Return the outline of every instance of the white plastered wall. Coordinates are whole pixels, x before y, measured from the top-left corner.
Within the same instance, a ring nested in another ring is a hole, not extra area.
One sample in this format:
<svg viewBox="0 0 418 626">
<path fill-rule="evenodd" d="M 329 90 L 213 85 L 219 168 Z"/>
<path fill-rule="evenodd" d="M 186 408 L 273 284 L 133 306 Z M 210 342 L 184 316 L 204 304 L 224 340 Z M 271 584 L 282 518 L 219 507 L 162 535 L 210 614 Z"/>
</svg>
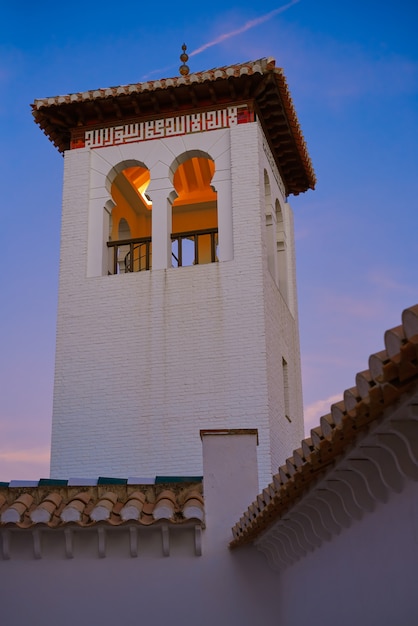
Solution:
<svg viewBox="0 0 418 626">
<path fill-rule="evenodd" d="M 390 626 L 397 624 L 404 626 L 415 626 L 418 622 L 418 606 L 416 590 L 416 565 L 418 557 L 418 484 L 410 481 L 401 494 L 392 493 L 388 503 L 378 503 L 375 510 L 341 531 L 339 535 L 324 543 L 317 549 L 282 572 L 277 587 L 277 625 L 296 626 L 312 620 L 313 606 L 316 621 L 326 626 L 352 626 L 352 624 Z"/>
<path fill-rule="evenodd" d="M 233 552 L 227 548 L 232 537 L 231 528 L 256 493 L 257 477 L 255 446 L 256 435 L 227 435 L 203 437 L 205 512 L 205 528 L 202 533 L 202 556 L 195 555 L 192 529 L 168 528 L 170 556 L 162 556 L 161 524 L 138 531 L 138 556 L 130 557 L 129 523 L 118 529 L 106 528 L 105 542 L 106 558 L 98 557 L 98 529 L 74 529 L 74 558 L 66 558 L 64 531 L 41 529 L 42 558 L 34 559 L 32 532 L 27 531 L 12 533 L 9 560 L 4 559 L 0 548 L 0 590 L 2 626 L 32 625 L 44 626 L 46 610 L 58 620 L 61 626 L 97 624 L 101 626 L 113 626 L 120 623 L 145 623 L 149 626 L 168 624 L 191 626 L 235 625 L 250 626 L 257 624 L 275 626 L 277 622 L 276 594 L 279 575 L 268 567 L 264 556 L 251 546 Z"/>
<path fill-rule="evenodd" d="M 60 283 L 51 467 L 52 477 L 91 476 L 152 476 L 158 474 L 201 474 L 200 428 L 258 428 L 260 486 L 270 481 L 272 466 L 270 431 L 276 412 L 269 404 L 283 393 L 279 386 L 273 394 L 279 372 L 266 373 L 269 365 L 265 299 L 278 297 L 266 295 L 263 189 L 260 185 L 261 158 L 261 130 L 256 122 L 229 129 L 107 148 L 74 150 L 65 154 L 65 170 Z M 165 268 L 169 264 L 168 235 L 173 188 L 170 177 L 179 156 L 195 151 L 206 152 L 215 162 L 216 169 L 212 184 L 218 194 L 219 263 L 181 268 Z M 119 163 L 135 161 L 147 165 L 152 175 L 147 192 L 153 201 L 153 252 L 159 238 L 161 254 L 150 272 L 105 276 L 109 208 L 108 175 Z M 274 459 L 288 451 L 293 435 L 288 425 L 274 434 Z M 290 333 L 287 349 L 291 349 L 295 331 L 286 314 L 275 337 Z M 283 314 L 281 301 L 273 323 Z"/>
</svg>

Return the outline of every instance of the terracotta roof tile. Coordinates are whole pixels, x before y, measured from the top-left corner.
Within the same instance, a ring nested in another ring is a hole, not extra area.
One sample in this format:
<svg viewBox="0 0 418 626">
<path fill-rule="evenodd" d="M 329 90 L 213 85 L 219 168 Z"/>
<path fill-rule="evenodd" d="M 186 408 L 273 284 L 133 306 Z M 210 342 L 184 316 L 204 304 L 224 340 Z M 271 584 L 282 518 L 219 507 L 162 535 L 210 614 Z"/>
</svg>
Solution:
<svg viewBox="0 0 418 626">
<path fill-rule="evenodd" d="M 35 523 L 48 523 L 51 519 L 60 505 L 62 501 L 62 496 L 57 493 L 51 493 L 33 510 L 29 514 L 31 520 Z"/>
<path fill-rule="evenodd" d="M 24 493 L 18 496 L 8 507 L 7 504 L 5 509 L 2 513 L 0 518 L 1 522 L 8 523 L 8 522 L 15 523 L 19 523 L 29 509 L 33 502 L 33 497 L 28 493 Z"/>
<path fill-rule="evenodd" d="M 176 499 L 173 493 L 169 490 L 163 490 L 157 497 L 152 514 L 155 520 L 162 519 L 173 519 L 176 511 Z"/>
<path fill-rule="evenodd" d="M 406 338 L 409 340 L 418 334 L 418 304 L 403 311 L 402 318 L 402 324 Z"/>
<path fill-rule="evenodd" d="M 372 354 L 369 358 L 369 369 L 358 373 L 356 377 L 356 386 L 345 391 L 343 400 L 331 406 L 331 412 L 320 419 L 320 426 L 311 430 L 311 437 L 302 441 L 301 447 L 280 467 L 271 484 L 259 495 L 232 530 L 234 538 L 230 545 L 236 547 L 254 540 L 293 507 L 310 485 L 314 485 L 319 476 L 324 475 L 326 469 L 346 450 L 367 432 L 370 425 L 380 418 L 387 409 L 394 406 L 406 394 L 416 388 L 418 381 L 418 304 L 402 312 L 402 325 L 386 332 L 384 336 L 385 350 Z M 392 488 L 396 490 L 399 486 L 393 483 Z M 382 493 L 381 498 L 387 497 Z"/>
<path fill-rule="evenodd" d="M 183 507 L 183 512 L 184 516 L 188 519 L 195 519 L 203 521 L 204 517 L 204 503 L 202 494 L 198 490 L 193 490 L 187 493 Z"/>
<path fill-rule="evenodd" d="M 99 521 L 108 520 L 110 517 L 114 507 L 117 502 L 117 494 L 110 491 L 106 492 L 96 504 L 90 513 L 90 518 L 94 521 Z"/>
<path fill-rule="evenodd" d="M 139 491 L 135 491 L 135 492 L 131 494 L 129 498 L 121 510 L 120 514 L 123 521 L 132 520 L 139 520 L 141 513 L 143 509 L 146 498 L 143 492 Z"/>
<path fill-rule="evenodd" d="M 69 499 L 67 504 L 63 509 L 60 516 L 63 523 L 74 522 L 81 522 L 84 511 L 92 496 L 91 491 L 87 491 L 78 493 L 73 497 Z"/>
<path fill-rule="evenodd" d="M 270 57 L 254 61 L 212 69 L 183 76 L 45 98 L 36 99 L 32 105 L 33 115 L 36 122 L 61 152 L 70 148 L 72 132 L 75 128 L 105 126 L 113 123 L 122 124 L 121 120 L 144 119 L 173 114 L 173 110 L 181 113 L 209 107 L 216 108 L 247 102 L 251 104 L 265 129 L 272 151 L 286 188 L 286 194 L 298 194 L 316 186 L 316 178 L 283 71 L 275 66 L 275 60 Z"/>
<path fill-rule="evenodd" d="M 160 519 L 168 520 L 172 524 L 183 524 L 193 517 L 203 522 L 204 514 L 202 484 L 198 483 L 172 483 L 168 486 L 164 485 L 128 485 L 124 484 L 98 485 L 84 489 L 76 486 L 58 486 L 54 489 L 49 486 L 25 487 L 0 487 L 0 528 L 33 529 L 38 523 L 50 528 L 62 528 L 75 525 L 79 528 L 96 526 L 102 524 L 113 526 L 119 526 L 125 523 L 147 526 L 154 524 Z"/>
<path fill-rule="evenodd" d="M 146 502 L 143 507 L 141 518 L 141 523 L 145 525 L 149 525 L 153 524 L 155 520 L 153 516 L 154 504 L 154 502 Z"/>
</svg>

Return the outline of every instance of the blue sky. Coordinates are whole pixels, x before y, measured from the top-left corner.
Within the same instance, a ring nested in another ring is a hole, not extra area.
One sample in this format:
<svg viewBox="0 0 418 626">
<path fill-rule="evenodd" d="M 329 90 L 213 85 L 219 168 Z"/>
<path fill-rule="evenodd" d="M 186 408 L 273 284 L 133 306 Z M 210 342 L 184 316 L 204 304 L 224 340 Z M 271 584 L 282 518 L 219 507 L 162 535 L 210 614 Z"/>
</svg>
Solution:
<svg viewBox="0 0 418 626">
<path fill-rule="evenodd" d="M 0 372 L 0 480 L 40 478 L 48 475 L 54 355 L 63 159 L 32 120 L 29 104 L 36 98 L 177 75 L 182 42 L 187 42 L 189 52 L 206 48 L 190 57 L 191 72 L 271 56 L 284 69 L 318 179 L 317 189 L 290 200 L 295 213 L 298 283 L 305 413 L 308 425 L 316 425 L 319 416 L 329 411 L 330 402 L 340 399 L 344 390 L 354 385 L 356 372 L 367 368 L 370 353 L 383 349 L 383 331 L 400 323 L 401 310 L 418 302 L 417 276 L 418 260 L 418 148 L 418 7 L 410 0 L 352 0 L 344 3 L 321 0 L 303 0 L 287 3 L 214 2 L 202 5 L 186 1 L 159 8 L 126 0 L 116 12 L 114 2 L 73 2 L 64 6 L 48 0 L 38 5 L 27 2 L 3 7 L 0 28 L 0 181 L 2 188 L 0 246 L 2 254 L 0 325 L 1 331 Z"/>
</svg>

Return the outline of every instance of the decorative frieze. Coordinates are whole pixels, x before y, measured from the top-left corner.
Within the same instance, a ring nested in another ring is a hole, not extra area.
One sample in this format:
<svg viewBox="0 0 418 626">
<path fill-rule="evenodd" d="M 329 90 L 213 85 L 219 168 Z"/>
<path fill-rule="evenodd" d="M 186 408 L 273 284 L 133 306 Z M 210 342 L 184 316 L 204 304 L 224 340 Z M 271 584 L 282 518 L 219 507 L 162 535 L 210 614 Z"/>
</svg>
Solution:
<svg viewBox="0 0 418 626">
<path fill-rule="evenodd" d="M 254 121 L 254 114 L 246 105 L 232 106 L 222 109 L 203 111 L 168 117 L 138 121 L 134 120 L 128 120 L 123 124 L 98 128 L 82 129 L 78 128 L 72 131 L 71 148 L 73 149 L 82 147 L 97 148 L 165 138 L 233 127 L 240 124 Z"/>
</svg>

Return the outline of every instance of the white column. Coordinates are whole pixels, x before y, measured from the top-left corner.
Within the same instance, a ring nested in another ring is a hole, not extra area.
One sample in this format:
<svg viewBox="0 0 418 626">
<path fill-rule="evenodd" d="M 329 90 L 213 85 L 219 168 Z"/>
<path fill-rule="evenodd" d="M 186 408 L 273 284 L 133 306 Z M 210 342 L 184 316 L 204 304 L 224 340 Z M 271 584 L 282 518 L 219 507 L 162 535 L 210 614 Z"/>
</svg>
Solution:
<svg viewBox="0 0 418 626">
<path fill-rule="evenodd" d="M 152 204 L 152 269 L 166 269 L 172 266 L 171 257 L 171 243 L 172 215 L 172 207 L 169 195 L 172 190 L 172 183 L 167 179 L 158 179 L 152 182 L 147 190 L 147 194 L 151 198 Z"/>
<path fill-rule="evenodd" d="M 218 257 L 219 261 L 225 261 L 232 260 L 234 255 L 233 242 L 232 202 L 232 186 L 230 178 L 230 172 L 223 171 L 216 172 L 212 182 L 217 194 L 218 231 L 219 246 L 218 251 Z M 228 178 L 223 178 L 222 175 L 228 175 Z"/>
</svg>

